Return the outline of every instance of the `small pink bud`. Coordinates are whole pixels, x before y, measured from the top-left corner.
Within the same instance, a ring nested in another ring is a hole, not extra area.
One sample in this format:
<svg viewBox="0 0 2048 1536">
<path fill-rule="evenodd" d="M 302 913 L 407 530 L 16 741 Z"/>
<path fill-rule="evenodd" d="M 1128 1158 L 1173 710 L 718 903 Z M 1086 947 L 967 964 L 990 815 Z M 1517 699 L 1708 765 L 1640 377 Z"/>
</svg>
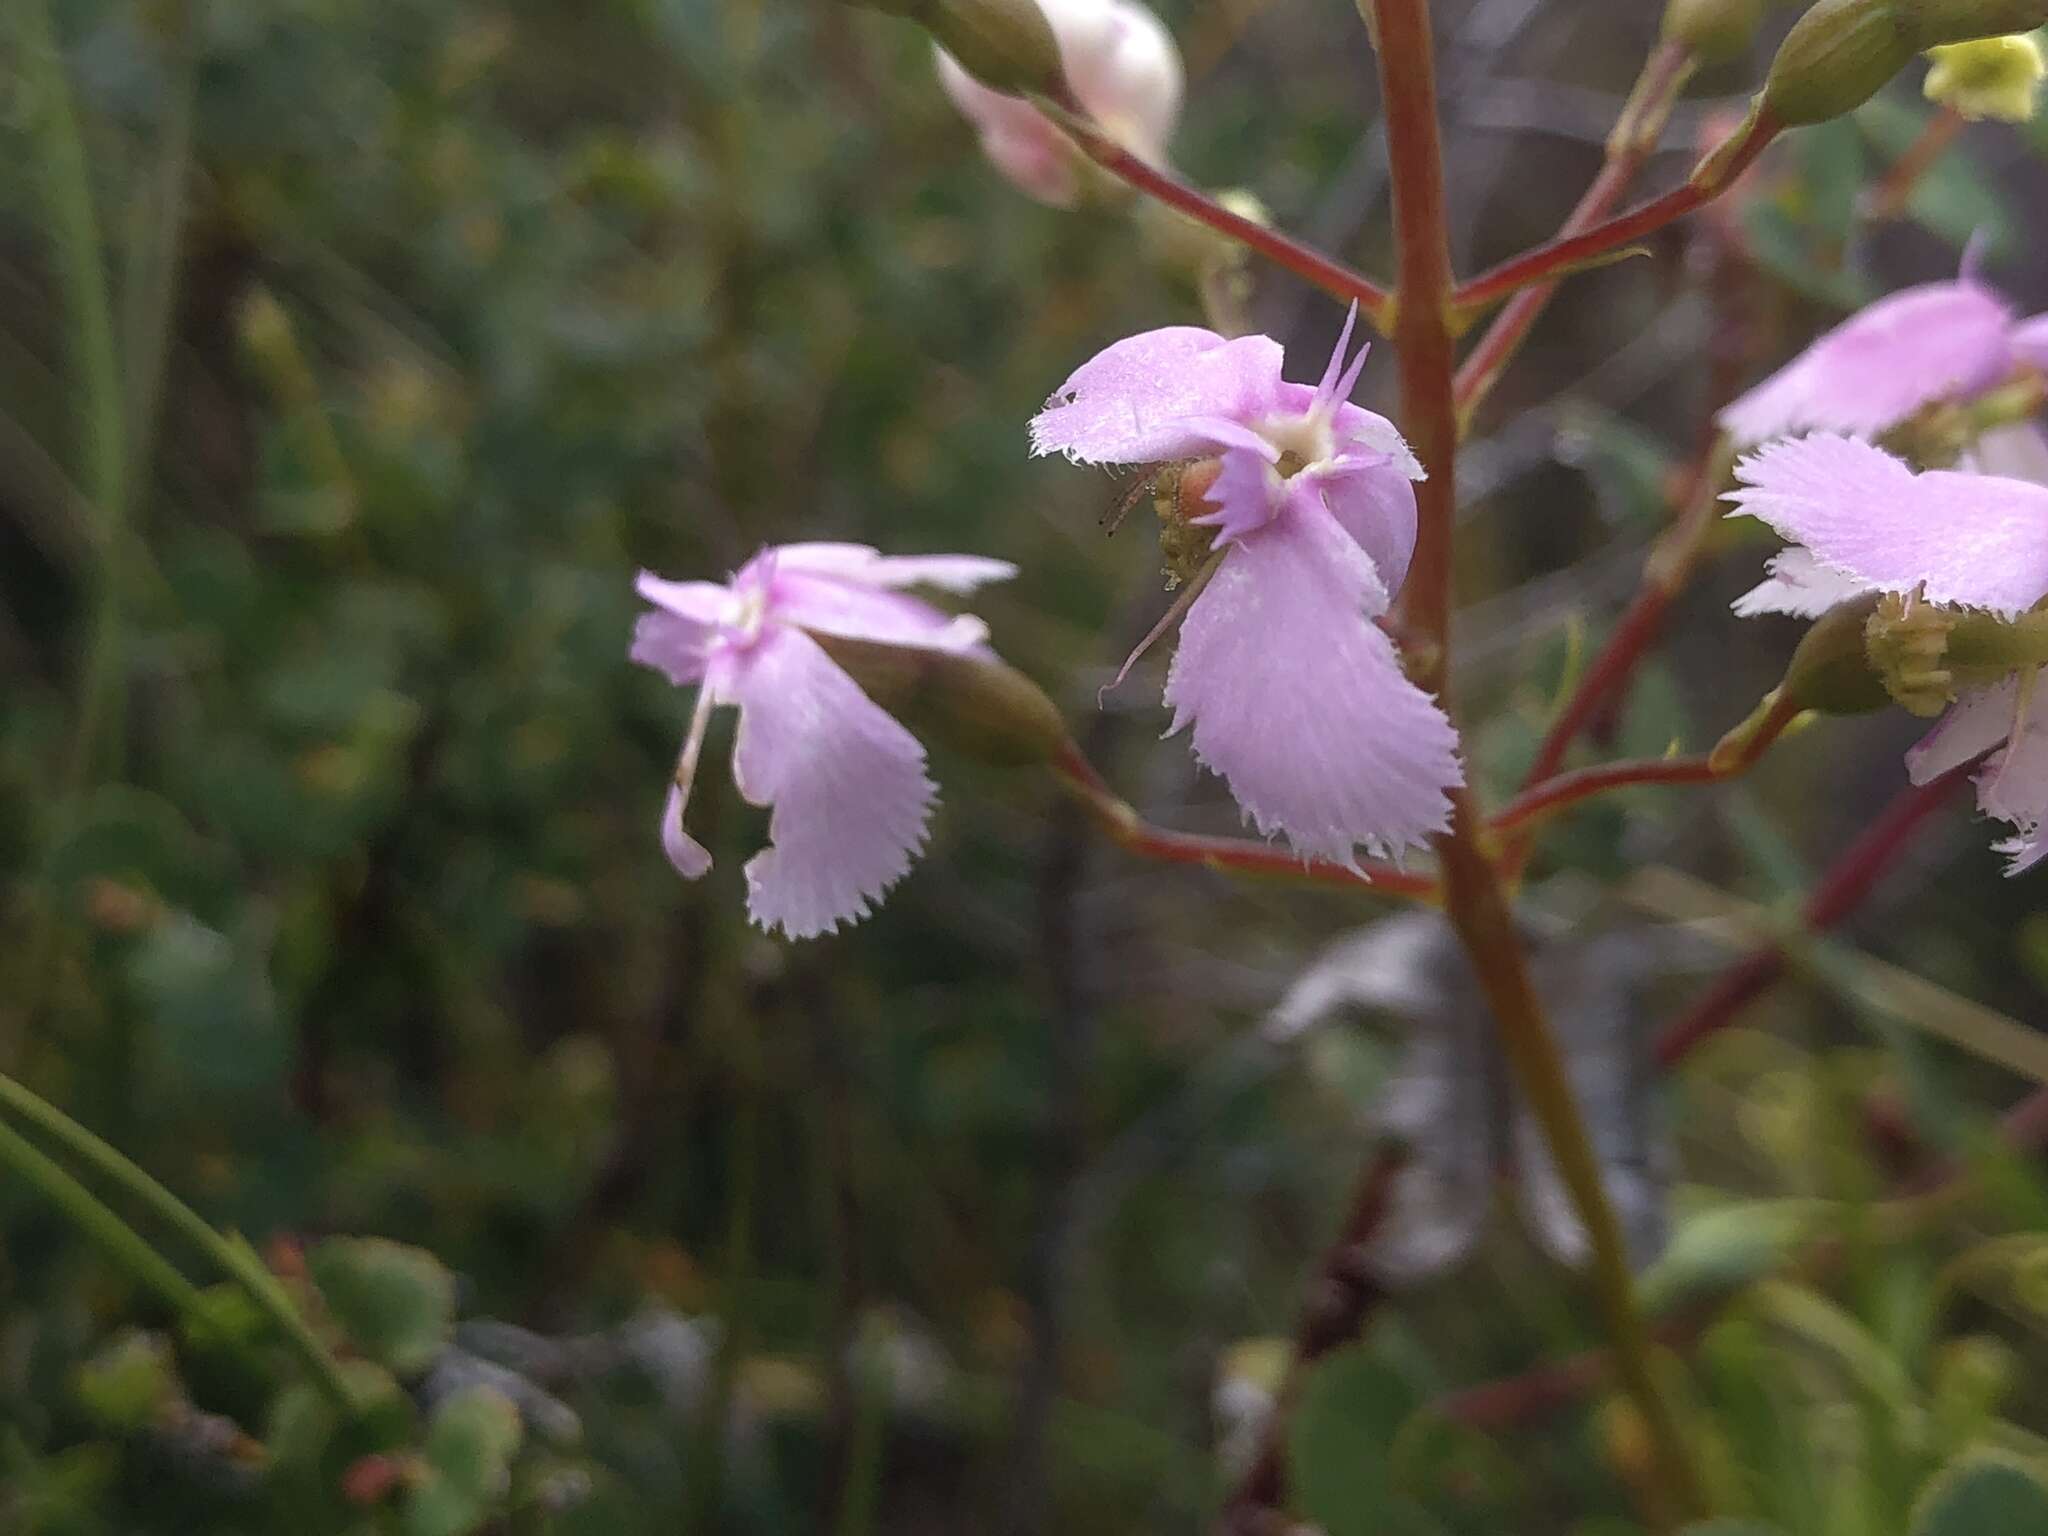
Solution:
<svg viewBox="0 0 2048 1536">
<path fill-rule="evenodd" d="M 1162 163 L 1179 113 L 1183 82 L 1181 59 L 1170 34 L 1152 13 L 1134 0 L 1038 0 L 1057 42 L 1062 67 L 1076 102 L 1109 136 L 1133 154 L 1151 163 Z M 942 47 L 935 47 L 939 76 L 946 93 L 979 132 L 984 150 L 999 171 L 1033 198 L 1054 206 L 1071 207 L 1080 197 L 1079 153 L 1063 133 L 1025 99 L 989 88 Z"/>
</svg>

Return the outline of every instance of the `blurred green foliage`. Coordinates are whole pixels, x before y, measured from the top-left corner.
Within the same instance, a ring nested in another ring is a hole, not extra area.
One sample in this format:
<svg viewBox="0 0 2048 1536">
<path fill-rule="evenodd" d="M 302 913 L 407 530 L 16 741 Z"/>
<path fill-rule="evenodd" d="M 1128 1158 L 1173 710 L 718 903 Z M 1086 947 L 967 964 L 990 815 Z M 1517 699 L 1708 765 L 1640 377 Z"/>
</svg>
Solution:
<svg viewBox="0 0 2048 1536">
<path fill-rule="evenodd" d="M 221 1227 L 249 1234 L 346 1372 L 356 1406 L 342 1413 L 229 1289 L 196 1328 L 129 1284 L 22 1183 L 0 1181 L 0 1531 L 79 1532 L 1189 1531 L 1228 1486 L 1236 1358 L 1269 1359 L 1366 1141 L 1360 1111 L 1392 1053 L 1347 1022 L 1289 1053 L 1246 1041 L 1302 959 L 1373 907 L 1097 856 L 1042 782 L 935 752 L 946 799 L 928 859 L 858 934 L 779 948 L 744 927 L 738 871 L 763 824 L 713 772 L 692 814 L 719 867 L 682 886 L 653 835 L 686 701 L 624 661 L 634 568 L 713 576 L 772 540 L 824 536 L 1013 558 L 1026 574 L 982 605 L 1005 655 L 1083 712 L 1155 610 L 1155 558 L 1138 530 L 1097 538 L 1114 484 L 1024 457 L 1023 418 L 1106 338 L 1196 312 L 1116 209 L 1052 215 L 990 176 L 934 86 L 920 37 L 849 9 L 728 0 L 70 0 L 54 7 L 104 241 L 129 476 L 120 712 L 84 740 L 78 697 L 99 567 L 69 326 L 76 280 L 53 233 L 36 98 L 18 50 L 0 58 L 0 1064 L 118 1144 Z M 1987 1145 L 2004 1075 L 1866 1011 L 1819 962 L 1674 1089 L 1689 1199 L 1660 1283 L 1692 1335 L 1671 1365 L 1736 1531 L 1945 1536 L 2035 1517 L 2047 1470 L 2038 1170 Z M 1593 374 L 1676 302 L 1668 264 L 1597 274 L 1558 307 L 1483 432 L 1461 560 L 1477 771 L 1511 781 L 1588 638 L 1626 590 L 1707 401 L 1683 339 L 1636 385 Z M 1628 1533 L 1652 1517 L 1639 1434 L 1611 1402 L 1482 1430 L 1441 1413 L 1445 1393 L 1595 1343 L 1577 1281 L 1540 1263 L 1504 1223 L 1472 1265 L 1403 1299 L 1311 1381 L 1291 1439 L 1301 1510 L 1330 1531 Z M 1861 297 L 1945 270 L 1974 230 L 2016 262 L 2044 233 L 2013 135 L 1970 137 L 1921 188 L 1904 229 L 1860 228 L 1857 193 L 1925 116 L 1908 91 L 1786 145 L 1746 212 L 1744 345 L 1759 368 Z M 1372 263 L 1386 255 L 1365 39 L 1346 11 L 1164 6 L 1196 68 L 1183 163 Z M 1873 721 L 1715 804 L 1627 795 L 1562 827 L 1546 859 L 1608 890 L 1665 861 L 1777 901 L 1896 785 L 1901 722 Z M 1654 28 L 1560 0 L 1496 45 L 1463 6 L 1444 11 L 1456 194 L 1475 211 L 1469 256 L 1542 234 L 1593 168 L 1592 146 L 1484 124 L 1504 81 L 1618 94 Z M 2048 959 L 1971 831 L 1925 854 L 1862 940 L 1963 994 L 2033 1017 Z M 1721 618 L 1756 562 L 1737 536 L 1609 737 L 1617 752 L 1708 742 L 1770 681 L 1790 636 Z M 1091 728 L 1090 748 L 1148 815 L 1219 830 L 1235 817 L 1170 747 L 1141 678 Z M 1896 1222 L 1862 1096 L 1901 1092 L 1930 1139 L 1914 1157 L 1969 1159 L 1983 1194 Z M 1339 317 L 1266 276 L 1255 316 L 1318 357 Z"/>
</svg>

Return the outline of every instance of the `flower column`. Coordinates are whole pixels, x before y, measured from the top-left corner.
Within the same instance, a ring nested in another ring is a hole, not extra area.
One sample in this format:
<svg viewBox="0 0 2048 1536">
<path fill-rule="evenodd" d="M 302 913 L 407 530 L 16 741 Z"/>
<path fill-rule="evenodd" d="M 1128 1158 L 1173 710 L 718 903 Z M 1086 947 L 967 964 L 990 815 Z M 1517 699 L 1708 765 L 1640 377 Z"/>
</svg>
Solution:
<svg viewBox="0 0 2048 1536">
<path fill-rule="evenodd" d="M 1390 156 L 1399 266 L 1393 317 L 1401 380 L 1401 417 L 1428 478 L 1419 483 L 1417 544 L 1400 614 L 1415 682 L 1447 701 L 1451 559 L 1458 424 L 1454 398 L 1453 281 L 1450 266 L 1428 0 L 1358 0 L 1376 40 Z M 1478 841 L 1484 817 L 1469 786 L 1453 792 L 1452 828 L 1437 841 L 1448 911 L 1481 981 L 1518 1080 L 1539 1118 L 1590 1241 L 1596 1282 L 1623 1381 L 1650 1431 L 1677 1514 L 1700 1514 L 1705 1502 L 1675 1424 L 1651 1376 L 1648 1335 L 1636 1304 L 1621 1237 L 1555 1042 L 1529 979 L 1524 953 L 1497 872 Z"/>
</svg>

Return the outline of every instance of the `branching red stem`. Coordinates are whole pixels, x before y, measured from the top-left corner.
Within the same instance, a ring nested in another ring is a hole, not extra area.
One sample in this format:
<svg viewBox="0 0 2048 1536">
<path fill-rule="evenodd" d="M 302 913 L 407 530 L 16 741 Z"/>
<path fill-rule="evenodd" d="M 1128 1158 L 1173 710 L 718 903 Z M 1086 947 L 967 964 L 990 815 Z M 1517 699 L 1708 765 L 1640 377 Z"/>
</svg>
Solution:
<svg viewBox="0 0 2048 1536">
<path fill-rule="evenodd" d="M 1237 242 L 1346 303 L 1356 301 L 1368 322 L 1385 335 L 1393 323 L 1393 295 L 1356 270 L 1285 234 L 1233 213 L 1182 180 L 1130 153 L 1094 125 L 1074 102 L 1053 108 L 1054 118 L 1091 160 L 1132 187 Z"/>
<path fill-rule="evenodd" d="M 1665 39 L 1648 57 L 1624 115 L 1609 138 L 1602 168 L 1559 230 L 1562 237 L 1586 233 L 1608 214 L 1656 148 L 1677 98 L 1695 68 L 1691 52 L 1683 43 Z M 1453 390 L 1462 429 L 1468 429 L 1472 418 L 1558 288 L 1555 281 L 1526 287 L 1511 298 L 1457 371 Z"/>
<path fill-rule="evenodd" d="M 1544 282 L 1597 259 L 1667 225 L 1713 200 L 1747 169 L 1776 135 L 1779 125 L 1759 110 L 1729 142 L 1706 158 L 1684 185 L 1581 232 L 1563 234 L 1490 270 L 1459 288 L 1453 298 L 1458 309 L 1481 310 L 1531 285 Z"/>
</svg>

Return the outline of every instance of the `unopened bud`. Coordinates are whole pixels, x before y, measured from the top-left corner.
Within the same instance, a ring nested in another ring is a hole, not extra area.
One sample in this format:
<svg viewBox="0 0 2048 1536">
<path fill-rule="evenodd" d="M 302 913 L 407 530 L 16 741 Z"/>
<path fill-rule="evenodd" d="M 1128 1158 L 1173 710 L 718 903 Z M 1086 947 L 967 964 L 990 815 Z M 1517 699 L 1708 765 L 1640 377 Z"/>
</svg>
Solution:
<svg viewBox="0 0 2048 1536">
<path fill-rule="evenodd" d="M 1834 715 L 1863 713 L 1882 707 L 1889 698 L 1884 686 L 1871 669 L 1865 653 L 1865 628 L 1879 597 L 1874 594 L 1837 605 L 1814 623 L 1796 648 L 1781 681 L 1740 724 L 1725 735 L 1709 753 L 1709 764 L 1717 771 L 1728 771 L 1752 759 L 1758 744 L 1788 709 Z"/>
<path fill-rule="evenodd" d="M 1006 767 L 1049 762 L 1070 743 L 1060 709 L 1027 677 L 988 652 L 953 652 L 883 644 L 813 633 L 813 637 L 873 700 L 920 735 L 939 740 L 968 756 Z"/>
<path fill-rule="evenodd" d="M 981 72 L 936 29 L 938 74 L 948 96 L 977 129 L 985 153 L 1001 173 L 1039 201 L 1066 208 L 1080 201 L 1084 187 L 1080 152 L 1059 128 L 1024 97 L 1035 93 L 1078 108 L 1098 129 L 1126 151 L 1152 164 L 1162 163 L 1180 111 L 1184 75 L 1179 54 L 1166 27 L 1136 0 L 1022 0 L 1046 27 L 1053 50 L 1054 74 L 1051 82 L 1006 83 Z M 968 4 L 970 0 L 885 0 L 891 4 Z"/>
<path fill-rule="evenodd" d="M 1819 0 L 1791 29 L 1772 64 L 1762 96 L 1763 107 L 1782 127 L 1812 124 L 1838 117 L 1860 106 L 1904 68 L 1917 53 L 1941 46 L 2031 30 L 2048 21 L 2048 0 Z"/>
<path fill-rule="evenodd" d="M 1866 658 L 1892 700 L 1911 713 L 1928 719 L 1941 714 L 1955 698 L 1955 679 L 1945 657 L 1956 616 L 1914 595 L 1885 594 L 1879 598 L 1865 625 Z"/>
<path fill-rule="evenodd" d="M 1923 86 L 1924 96 L 1971 120 L 1993 119 L 2013 123 L 2029 121 L 2035 113 L 2045 66 L 2040 46 L 2030 35 L 2010 35 L 1935 47 L 1929 51 L 1930 68 Z"/>
<path fill-rule="evenodd" d="M 1046 15 L 1035 0 L 854 0 L 868 8 L 907 17 L 922 26 L 942 49 L 976 80 L 999 93 L 1059 96 L 1066 92 L 1060 50 Z"/>
<path fill-rule="evenodd" d="M 1683 44 L 1703 63 L 1718 63 L 1734 58 L 1748 48 L 1761 22 L 1763 0 L 1669 0 L 1663 19 L 1662 37 Z"/>
</svg>

